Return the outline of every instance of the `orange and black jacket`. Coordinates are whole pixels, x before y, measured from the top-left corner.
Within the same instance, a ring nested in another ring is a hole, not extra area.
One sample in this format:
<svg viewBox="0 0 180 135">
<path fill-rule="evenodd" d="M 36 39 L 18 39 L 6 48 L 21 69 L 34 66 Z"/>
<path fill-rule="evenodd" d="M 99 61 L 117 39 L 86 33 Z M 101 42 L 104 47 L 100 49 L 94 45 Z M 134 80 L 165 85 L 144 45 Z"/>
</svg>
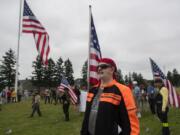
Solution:
<svg viewBox="0 0 180 135">
<path fill-rule="evenodd" d="M 99 106 L 97 115 L 95 131 L 95 135 L 118 135 L 118 125 L 121 127 L 122 131 L 119 135 L 138 135 L 140 134 L 139 123 L 138 119 L 136 115 L 136 108 L 133 96 L 131 90 L 127 87 L 123 85 L 118 83 L 117 81 L 113 80 L 111 83 L 104 87 L 103 92 L 100 97 L 99 102 Z M 91 106 L 93 99 L 97 93 L 99 87 L 97 86 L 89 90 L 87 97 L 86 110 L 83 122 L 81 131 L 81 135 L 90 135 L 89 131 L 88 130 L 89 117 L 91 109 Z"/>
</svg>

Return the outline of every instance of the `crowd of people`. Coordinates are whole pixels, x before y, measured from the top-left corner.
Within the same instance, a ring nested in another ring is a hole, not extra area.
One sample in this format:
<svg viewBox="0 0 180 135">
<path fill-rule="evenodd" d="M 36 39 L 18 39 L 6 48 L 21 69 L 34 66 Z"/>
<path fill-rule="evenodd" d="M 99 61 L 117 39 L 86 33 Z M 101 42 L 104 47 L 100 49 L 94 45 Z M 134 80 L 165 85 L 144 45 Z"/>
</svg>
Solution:
<svg viewBox="0 0 180 135">
<path fill-rule="evenodd" d="M 12 103 L 19 102 L 22 100 L 22 97 L 26 98 L 30 96 L 29 95 L 27 92 L 29 91 L 25 91 L 17 90 L 17 93 L 14 88 L 9 88 L 7 87 L 0 92 L 0 96 L 2 104 Z"/>
<path fill-rule="evenodd" d="M 82 124 L 81 135 L 101 135 L 99 134 L 108 135 L 130 135 L 128 134 L 140 135 L 139 118 L 143 117 L 142 114 L 143 111 L 148 111 L 146 110 L 149 106 L 149 109 L 153 115 L 158 117 L 162 124 L 162 135 L 170 135 L 168 120 L 168 91 L 166 87 L 164 87 L 162 79 L 155 79 L 154 82 L 148 82 L 146 86 L 142 84 L 138 84 L 138 81 L 133 81 L 132 86 L 126 85 L 121 84 L 116 81 L 115 73 L 117 69 L 115 62 L 111 59 L 107 58 L 103 58 L 100 62 L 97 68 L 98 73 L 100 80 L 99 84 L 91 88 L 88 92 L 87 96 L 86 109 L 83 122 Z M 62 104 L 62 108 L 64 115 L 65 122 L 70 120 L 69 113 L 69 109 L 71 102 L 71 98 L 66 87 L 63 92 L 56 89 L 45 89 L 41 91 L 35 90 L 32 94 L 32 112 L 30 116 L 32 118 L 36 112 L 41 117 L 43 112 L 41 112 L 40 105 L 41 98 L 43 99 L 45 104 L 52 104 L 56 105 L 58 104 Z M 22 98 L 26 100 L 29 96 L 28 91 L 18 91 L 17 94 L 13 88 L 9 89 L 7 88 L 0 92 L 0 111 L 2 108 L 2 104 L 20 102 Z M 76 87 L 72 87 L 72 88 L 78 99 L 77 106 L 80 102 L 80 90 Z"/>
<path fill-rule="evenodd" d="M 65 121 L 69 121 L 69 109 L 71 100 L 70 99 L 69 92 L 68 94 L 69 89 L 65 88 L 64 91 L 65 92 L 60 91 L 57 89 L 47 89 L 40 91 L 35 90 L 35 91 L 32 95 L 32 114 L 31 112 L 30 118 L 33 117 L 35 112 L 37 112 L 37 113 L 41 118 L 42 114 L 40 108 L 40 99 L 42 99 L 44 100 L 44 104 L 52 104 L 56 105 L 58 104 L 62 104 L 62 109 L 64 114 L 65 120 Z M 80 94 L 81 94 L 79 89 L 76 87 L 72 87 L 72 89 L 76 95 L 78 100 L 77 101 L 76 105 L 78 106 L 80 102 Z"/>
</svg>

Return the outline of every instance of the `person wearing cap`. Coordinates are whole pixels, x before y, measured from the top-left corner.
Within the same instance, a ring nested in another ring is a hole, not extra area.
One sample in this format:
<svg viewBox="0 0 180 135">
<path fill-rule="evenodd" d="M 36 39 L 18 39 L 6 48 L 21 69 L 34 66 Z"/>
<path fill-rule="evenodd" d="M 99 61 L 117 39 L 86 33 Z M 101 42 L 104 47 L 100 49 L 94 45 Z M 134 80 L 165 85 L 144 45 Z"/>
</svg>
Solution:
<svg viewBox="0 0 180 135">
<path fill-rule="evenodd" d="M 42 116 L 40 109 L 40 98 L 41 98 L 39 94 L 39 92 L 35 92 L 34 96 L 33 94 L 32 103 L 32 109 L 33 109 L 31 114 L 30 117 L 33 117 L 35 112 L 37 112 L 40 117 Z"/>
<path fill-rule="evenodd" d="M 116 76 L 117 68 L 115 63 L 112 59 L 106 58 L 102 58 L 99 63 L 97 68 L 97 72 L 100 80 L 98 84 L 90 89 L 87 96 L 86 110 L 83 122 L 82 124 L 81 135 L 139 135 L 140 133 L 139 122 L 137 117 L 136 114 L 137 109 L 136 108 L 135 103 L 132 92 L 129 87 L 126 86 L 121 84 L 116 81 Z M 120 129 L 119 131 L 117 130 Z"/>
<path fill-rule="evenodd" d="M 159 79 L 155 79 L 155 83 L 154 81 L 155 86 L 158 90 L 158 93 L 155 98 L 156 106 L 156 111 L 157 115 L 160 120 L 162 124 L 162 135 L 170 135 L 168 120 L 168 109 L 169 111 L 168 104 L 168 89 L 164 86 L 163 81 L 164 80 Z"/>
</svg>

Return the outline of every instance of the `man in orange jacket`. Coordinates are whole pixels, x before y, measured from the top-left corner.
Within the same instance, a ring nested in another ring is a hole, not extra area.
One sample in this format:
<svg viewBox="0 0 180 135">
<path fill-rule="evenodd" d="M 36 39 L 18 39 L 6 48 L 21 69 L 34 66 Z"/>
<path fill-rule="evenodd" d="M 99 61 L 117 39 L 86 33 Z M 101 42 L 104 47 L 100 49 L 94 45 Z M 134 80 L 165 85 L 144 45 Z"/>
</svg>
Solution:
<svg viewBox="0 0 180 135">
<path fill-rule="evenodd" d="M 103 58 L 99 63 L 97 69 L 100 81 L 99 84 L 90 89 L 88 93 L 86 106 L 86 110 L 83 122 L 81 131 L 81 135 L 138 135 L 140 134 L 139 123 L 138 119 L 136 115 L 136 111 L 137 111 L 134 100 L 133 95 L 130 89 L 126 86 L 119 83 L 115 80 L 115 76 L 117 69 L 115 62 L 111 59 L 107 58 Z M 121 128 L 121 132 L 119 134 L 118 130 L 118 126 L 119 127 Z"/>
</svg>

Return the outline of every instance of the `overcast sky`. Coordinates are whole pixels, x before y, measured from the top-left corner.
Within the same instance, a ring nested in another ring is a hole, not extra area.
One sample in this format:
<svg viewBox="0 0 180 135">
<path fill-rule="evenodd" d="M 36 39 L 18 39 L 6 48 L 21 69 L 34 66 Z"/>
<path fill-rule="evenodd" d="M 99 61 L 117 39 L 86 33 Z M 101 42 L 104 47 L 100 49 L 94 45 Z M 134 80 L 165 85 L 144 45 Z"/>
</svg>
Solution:
<svg viewBox="0 0 180 135">
<path fill-rule="evenodd" d="M 88 56 L 89 18 L 89 4 L 92 3 L 92 10 L 95 24 L 103 57 L 108 57 L 113 58 L 116 62 L 118 67 L 122 70 L 123 74 L 134 71 L 140 73 L 142 73 L 145 78 L 150 79 L 152 78 L 151 68 L 149 62 L 149 57 L 152 57 L 163 70 L 167 71 L 176 68 L 180 71 L 180 0 L 100 0 L 95 0 L 91 2 L 87 0 L 27 0 L 30 7 L 36 16 L 46 29 L 50 37 L 50 57 L 55 61 L 61 56 L 64 60 L 70 58 L 73 64 L 75 78 L 80 77 L 81 75 L 81 69 L 84 62 Z M 0 47 L 1 45 L 0 54 L 0 59 L 10 47 L 15 51 L 17 50 L 19 15 L 19 6 L 20 0 L 0 0 Z M 32 61 L 36 59 L 37 53 L 33 36 L 29 34 L 21 34 L 20 55 L 20 79 L 23 79 L 32 75 Z"/>
</svg>

